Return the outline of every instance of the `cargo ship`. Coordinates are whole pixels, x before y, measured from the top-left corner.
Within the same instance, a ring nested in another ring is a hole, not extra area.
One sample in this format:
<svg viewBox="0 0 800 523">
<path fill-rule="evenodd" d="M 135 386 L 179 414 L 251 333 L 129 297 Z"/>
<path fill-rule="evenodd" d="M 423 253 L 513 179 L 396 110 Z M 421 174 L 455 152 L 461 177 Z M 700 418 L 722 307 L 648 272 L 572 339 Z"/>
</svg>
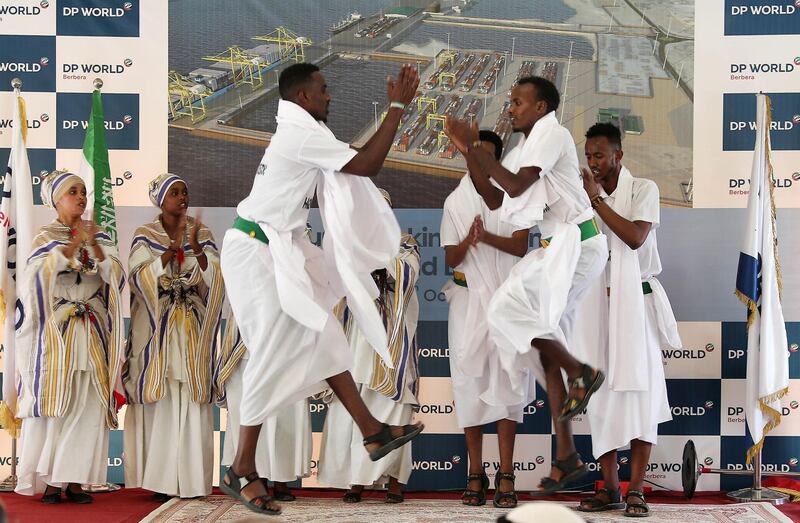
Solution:
<svg viewBox="0 0 800 523">
<path fill-rule="evenodd" d="M 354 11 L 346 18 L 341 20 L 329 27 L 331 34 L 336 34 L 343 31 L 357 23 L 363 19 L 363 17 L 358 11 Z"/>
</svg>

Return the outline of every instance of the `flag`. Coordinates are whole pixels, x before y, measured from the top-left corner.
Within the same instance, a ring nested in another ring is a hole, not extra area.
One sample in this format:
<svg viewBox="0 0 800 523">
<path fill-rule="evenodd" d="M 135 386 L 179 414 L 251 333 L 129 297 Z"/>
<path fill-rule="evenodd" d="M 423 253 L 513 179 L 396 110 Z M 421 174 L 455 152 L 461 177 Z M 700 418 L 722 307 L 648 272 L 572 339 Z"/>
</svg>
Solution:
<svg viewBox="0 0 800 523">
<path fill-rule="evenodd" d="M 79 173 L 87 188 L 87 209 L 92 209 L 94 218 L 99 228 L 109 234 L 115 244 L 117 243 L 117 228 L 116 215 L 113 197 L 113 191 L 105 132 L 104 115 L 100 90 L 94 90 L 92 94 L 92 107 L 84 141 L 82 158 Z"/>
<path fill-rule="evenodd" d="M 752 445 L 747 452 L 747 463 L 760 452 L 766 435 L 781 422 L 780 399 L 788 393 L 788 344 L 781 304 L 781 275 L 777 249 L 776 213 L 774 199 L 774 182 L 770 158 L 770 141 L 771 109 L 770 98 L 758 93 L 756 138 L 747 211 L 747 222 L 744 234 L 744 245 L 740 255 L 737 275 L 736 294 L 747 307 L 747 336 L 746 419 Z"/>
<path fill-rule="evenodd" d="M 25 261 L 28 257 L 33 236 L 33 201 L 30 169 L 25 142 L 27 134 L 27 123 L 24 101 L 18 88 L 14 89 L 15 94 L 10 155 L 0 202 L 0 268 L 0 320 L 2 326 L 3 364 L 3 400 L 0 404 L 0 425 L 14 437 L 18 436 L 20 421 L 16 418 L 17 382 L 15 351 L 15 331 L 24 316 L 21 300 Z"/>
</svg>

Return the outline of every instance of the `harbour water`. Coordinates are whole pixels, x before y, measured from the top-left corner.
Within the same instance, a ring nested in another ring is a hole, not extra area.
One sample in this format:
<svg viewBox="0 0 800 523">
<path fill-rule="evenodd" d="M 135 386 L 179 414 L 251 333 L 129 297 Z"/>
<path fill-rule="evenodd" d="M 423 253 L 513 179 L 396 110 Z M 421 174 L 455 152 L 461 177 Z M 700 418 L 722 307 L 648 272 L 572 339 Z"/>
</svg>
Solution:
<svg viewBox="0 0 800 523">
<path fill-rule="evenodd" d="M 368 17 L 403 3 L 391 0 L 300 0 L 291 2 L 271 0 L 169 0 L 169 69 L 185 73 L 204 65 L 203 56 L 221 53 L 233 44 L 247 48 L 258 44 L 250 37 L 269 33 L 279 26 L 284 26 L 318 45 L 329 39 L 329 26 L 356 10 Z M 249 192 L 255 170 L 263 154 L 263 147 L 234 140 L 221 140 L 182 130 L 171 129 L 169 135 L 169 169 L 186 176 L 193 188 L 193 206 L 234 206 Z M 366 127 L 373 125 L 375 113 L 373 101 L 379 102 L 378 117 L 386 104 L 386 75 L 397 73 L 400 63 L 364 60 L 338 59 L 324 67 L 323 72 L 333 96 L 328 125 L 340 140 L 351 141 Z M 502 51 L 511 49 L 511 38 L 515 37 L 515 53 L 567 57 L 573 41 L 573 57 L 591 56 L 592 48 L 586 38 L 518 31 L 483 29 L 462 26 L 422 23 L 392 44 L 399 51 L 425 52 L 443 47 L 449 32 L 451 46 Z M 399 208 L 438 208 L 457 183 L 457 179 L 432 176 L 386 168 L 375 181 L 393 193 L 394 205 Z M 575 13 L 560 0 L 479 0 L 464 12 L 464 16 L 499 19 L 536 19 L 549 23 L 563 22 Z M 264 131 L 274 131 L 277 99 L 273 94 L 228 123 L 237 126 Z"/>
</svg>

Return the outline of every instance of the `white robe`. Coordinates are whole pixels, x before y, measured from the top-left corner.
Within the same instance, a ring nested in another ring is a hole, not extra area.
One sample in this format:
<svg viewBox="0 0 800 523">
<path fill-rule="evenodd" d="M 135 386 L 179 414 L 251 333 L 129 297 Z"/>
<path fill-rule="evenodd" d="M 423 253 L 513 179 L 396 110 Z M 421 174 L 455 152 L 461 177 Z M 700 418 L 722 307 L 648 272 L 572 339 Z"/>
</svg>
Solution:
<svg viewBox="0 0 800 523">
<path fill-rule="evenodd" d="M 274 481 L 287 483 L 309 476 L 311 472 L 312 448 L 312 431 L 308 400 L 304 399 L 280 410 L 277 415 L 267 418 L 261 428 L 256 449 L 256 469 L 260 477 Z M 228 414 L 221 465 L 230 466 L 235 456 L 238 443 L 240 424 L 240 410 L 242 394 L 242 376 L 248 360 L 246 355 L 225 384 Z"/>
<path fill-rule="evenodd" d="M 634 264 L 638 274 L 633 278 L 638 292 L 642 292 L 641 282 L 649 282 L 653 292 L 643 295 L 643 300 L 627 300 L 619 304 L 621 317 L 636 318 L 638 313 L 643 319 L 643 330 L 638 340 L 630 339 L 631 328 L 625 341 L 629 347 L 619 347 L 610 340 L 610 295 L 624 283 L 619 280 L 631 274 L 612 274 L 611 264 L 607 267 L 606 274 L 594 284 L 579 307 L 580 322 L 574 337 L 575 355 L 591 365 L 608 372 L 611 352 L 615 352 L 620 365 L 619 372 L 638 372 L 646 385 L 643 389 L 634 387 L 635 380 L 607 380 L 593 397 L 587 409 L 592 435 L 593 454 L 597 457 L 614 450 L 627 448 L 634 438 L 656 445 L 658 425 L 672 419 L 669 406 L 661 352 L 662 345 L 670 345 L 678 349 L 681 345 L 674 316 L 663 288 L 654 277 L 662 271 L 657 249 L 656 230 L 659 224 L 659 199 L 657 186 L 651 180 L 631 178 L 626 168 L 616 191 L 610 196 L 603 193 L 609 206 L 630 221 L 646 221 L 653 225 L 643 245 L 636 250 Z M 627 245 L 610 242 L 612 246 L 611 258 L 625 256 Z M 601 229 L 610 237 L 615 233 L 600 219 Z M 628 354 L 633 349 L 637 354 Z"/>
<path fill-rule="evenodd" d="M 35 240 L 26 273 L 32 287 L 39 289 L 36 297 L 27 294 L 23 297 L 28 316 L 17 343 L 18 362 L 24 374 L 19 404 L 21 413 L 25 413 L 20 436 L 16 492 L 27 496 L 45 491 L 47 485 L 64 488 L 70 483 L 105 483 L 107 474 L 109 425 L 116 427 L 115 400 L 111 394 L 121 365 L 121 332 L 110 329 L 110 325 L 122 324 L 117 292 L 124 282 L 122 268 L 110 239 L 103 234 L 98 241 L 105 254 L 105 260 L 96 264 L 96 271 L 77 275 L 70 270 L 78 265 L 79 253 L 71 261 L 63 256 L 63 246 L 71 239 L 67 228 L 56 222 L 44 227 Z M 57 374 L 58 390 L 64 393 L 63 402 L 52 403 L 57 395 L 41 391 L 46 380 L 52 378 Z M 75 308 L 79 304 L 85 304 L 92 313 L 80 316 Z M 47 364 L 38 361 L 59 358 L 50 365 L 50 375 L 43 370 Z M 108 401 L 101 398 L 99 386 L 104 383 Z M 51 409 L 56 404 L 64 411 L 56 414 Z M 27 362 L 35 362 L 36 371 Z M 38 347 L 38 352 L 28 352 Z"/>
<path fill-rule="evenodd" d="M 496 381 L 480 396 L 485 402 L 495 405 L 529 404 L 535 397 L 534 378 L 544 385 L 546 381 L 539 353 L 530 343 L 536 338 L 556 340 L 569 349 L 569 341 L 575 319 L 575 309 L 590 283 L 601 274 L 607 258 L 607 243 L 604 234 L 599 234 L 582 241 L 578 225 L 593 217 L 588 199 L 581 185 L 575 146 L 568 131 L 559 125 L 552 112 L 537 122 L 528 137 L 505 155 L 503 166 L 514 174 L 524 167 L 537 167 L 541 168 L 540 179 L 515 199 L 505 196 L 501 210 L 503 219 L 519 227 L 539 226 L 543 236 L 551 238 L 548 247 L 531 251 L 513 267 L 510 275 L 494 295 L 489 308 L 490 334 L 497 346 L 504 373 L 501 388 Z"/>
<path fill-rule="evenodd" d="M 203 271 L 188 247 L 186 257 L 179 270 L 175 260 L 164 267 L 159 257 L 168 238 L 160 221 L 156 220 L 137 229 L 133 242 L 136 254 L 131 256 L 132 313 L 127 365 L 123 377 L 129 397 L 137 399 L 127 405 L 125 417 L 124 446 L 125 483 L 127 488 L 142 488 L 156 492 L 185 498 L 208 495 L 212 490 L 214 464 L 212 394 L 213 340 L 219 324 L 221 301 L 224 291 L 219 275 L 217 251 L 210 233 L 202 227 L 200 241 L 207 259 L 207 268 Z M 193 293 L 184 301 L 165 297 L 166 287 L 172 280 Z M 202 365 L 202 372 L 188 364 L 190 351 L 207 357 L 198 356 L 198 366 Z M 159 356 L 149 341 L 151 334 L 160 337 Z M 163 373 L 157 374 L 154 369 L 158 357 L 164 358 Z M 193 396 L 192 385 L 206 395 L 201 403 Z M 159 324 L 158 330 L 152 332 L 150 316 Z M 164 394 L 159 399 L 157 392 L 163 387 Z M 156 303 L 159 311 L 150 310 Z"/>
<path fill-rule="evenodd" d="M 230 303 L 244 342 L 250 352 L 250 359 L 243 375 L 241 425 L 251 426 L 260 424 L 283 407 L 323 391 L 327 386 L 324 380 L 350 369 L 351 357 L 341 326 L 331 312 L 340 297 L 345 296 L 376 351 L 386 358 L 387 350 L 386 333 L 373 302 L 379 293 L 370 276 L 372 270 L 386 266 L 398 251 L 400 230 L 392 211 L 370 180 L 337 172 L 357 154 L 346 144 L 337 140 L 326 126 L 297 105 L 281 99 L 278 111 L 278 127 L 259 167 L 250 196 L 236 208 L 240 216 L 259 225 L 269 240 L 268 245 L 235 229 L 226 232 L 222 252 L 222 267 Z M 305 234 L 309 205 L 316 191 L 325 228 L 324 251 L 311 244 Z"/>
<path fill-rule="evenodd" d="M 448 331 L 451 377 L 457 422 L 460 428 L 480 426 L 502 419 L 509 419 L 522 422 L 524 405 L 490 405 L 479 397 L 480 392 L 487 390 L 492 382 L 502 384 L 502 379 L 490 379 L 502 370 L 494 343 L 489 338 L 488 308 L 493 294 L 507 277 L 518 258 L 485 244 L 469 247 L 466 257 L 456 270 L 465 274 L 468 288 L 449 280 L 442 289 L 449 303 Z M 444 205 L 440 237 L 442 247 L 458 245 L 468 234 L 474 218 L 481 215 L 486 231 L 499 236 L 510 237 L 516 229 L 500 219 L 500 212 L 490 210 L 476 190 L 467 173 L 457 187 L 447 198 Z"/>
</svg>

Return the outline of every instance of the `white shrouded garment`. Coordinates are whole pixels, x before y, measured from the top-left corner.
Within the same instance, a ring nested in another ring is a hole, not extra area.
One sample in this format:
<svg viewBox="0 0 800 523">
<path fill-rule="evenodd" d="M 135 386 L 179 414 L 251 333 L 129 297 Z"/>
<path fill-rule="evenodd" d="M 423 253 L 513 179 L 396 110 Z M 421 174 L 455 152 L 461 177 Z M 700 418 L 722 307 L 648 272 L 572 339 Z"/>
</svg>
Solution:
<svg viewBox="0 0 800 523">
<path fill-rule="evenodd" d="M 400 228 L 391 210 L 371 180 L 338 172 L 358 153 L 345 143 L 337 140 L 328 128 L 296 104 L 281 99 L 277 114 L 278 127 L 258 169 L 250 195 L 236 207 L 238 215 L 259 225 L 270 241 L 267 245 L 237 230 L 228 230 L 223 244 L 222 267 L 231 306 L 250 357 L 243 376 L 242 425 L 248 426 L 260 424 L 280 408 L 320 392 L 326 388 L 325 379 L 350 369 L 351 357 L 341 327 L 331 312 L 338 299 L 345 295 L 374 349 L 387 361 L 386 333 L 372 302 L 379 295 L 370 275 L 372 270 L 386 267 L 397 252 L 400 242 Z M 325 252 L 312 244 L 304 234 L 309 209 L 316 190 L 325 227 Z"/>
<path fill-rule="evenodd" d="M 496 381 L 480 396 L 484 401 L 496 405 L 511 405 L 530 402 L 535 396 L 534 378 L 544 385 L 545 378 L 538 351 L 531 346 L 532 340 L 538 338 L 555 340 L 569 348 L 568 342 L 575 319 L 575 308 L 590 282 L 600 275 L 607 259 L 606 237 L 600 234 L 582 241 L 578 225 L 594 217 L 589 200 L 583 189 L 574 142 L 568 130 L 561 126 L 552 112 L 536 122 L 528 137 L 508 152 L 502 163 L 505 168 L 515 174 L 525 167 L 540 167 L 540 178 L 516 198 L 505 197 L 501 210 L 503 219 L 518 227 L 538 226 L 544 238 L 549 238 L 549 247 L 531 251 L 513 267 L 510 275 L 494 295 L 489 310 L 490 333 L 498 348 L 500 360 L 509 382 L 502 387 Z"/>
<path fill-rule="evenodd" d="M 442 289 L 449 303 L 448 329 L 451 375 L 457 421 L 460 428 L 483 425 L 502 419 L 511 419 L 522 422 L 524 404 L 510 406 L 490 405 L 480 399 L 478 394 L 487 388 L 491 382 L 501 385 L 502 379 L 491 380 L 490 376 L 502 371 L 495 344 L 489 339 L 489 323 L 488 316 L 489 304 L 494 293 L 507 277 L 518 258 L 483 243 L 470 247 L 464 260 L 455 270 L 465 274 L 468 288 L 449 280 Z M 516 228 L 500 220 L 500 210 L 490 210 L 476 190 L 468 173 L 445 201 L 439 240 L 443 247 L 458 245 L 468 234 L 476 216 L 480 216 L 487 231 L 498 236 L 510 237 Z"/>
<path fill-rule="evenodd" d="M 606 203 L 620 215 L 631 221 L 644 221 L 652 224 L 651 230 L 642 246 L 634 252 L 625 244 L 600 220 L 601 229 L 610 237 L 611 262 L 607 267 L 605 277 L 598 279 L 588 291 L 578 310 L 581 321 L 576 329 L 573 344 L 576 356 L 593 366 L 607 371 L 610 366 L 610 353 L 615 351 L 620 372 L 637 372 L 647 387 L 641 390 L 620 388 L 609 378 L 594 396 L 587 410 L 591 428 L 594 455 L 599 456 L 613 450 L 626 448 L 634 438 L 656 445 L 658 424 L 671 420 L 661 353 L 662 346 L 667 345 L 679 348 L 681 344 L 672 310 L 663 288 L 654 277 L 662 271 L 657 249 L 656 230 L 659 224 L 660 203 L 657 185 L 649 180 L 632 177 L 623 166 L 625 174 L 613 194 L 602 193 Z M 627 325 L 625 319 L 642 318 L 642 330 L 631 329 L 624 337 L 611 339 L 611 302 L 616 290 L 623 284 L 622 279 L 632 280 L 637 296 L 628 295 L 617 303 L 622 325 Z M 612 269 L 615 259 L 628 254 L 635 255 L 635 273 L 629 267 L 616 272 Z M 643 295 L 643 281 L 650 285 L 652 292 Z M 629 344 L 622 350 L 615 350 L 622 343 Z M 633 332 L 640 332 L 638 339 L 633 338 Z"/>
</svg>

